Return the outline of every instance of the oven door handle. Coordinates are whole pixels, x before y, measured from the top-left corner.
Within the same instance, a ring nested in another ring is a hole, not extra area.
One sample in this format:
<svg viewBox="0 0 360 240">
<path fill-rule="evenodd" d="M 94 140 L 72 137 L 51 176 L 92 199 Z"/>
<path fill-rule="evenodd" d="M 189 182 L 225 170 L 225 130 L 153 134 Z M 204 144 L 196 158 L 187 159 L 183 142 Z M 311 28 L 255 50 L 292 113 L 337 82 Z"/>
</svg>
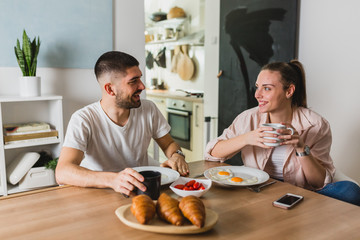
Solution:
<svg viewBox="0 0 360 240">
<path fill-rule="evenodd" d="M 176 110 L 167 108 L 166 111 L 169 113 L 171 113 L 183 116 L 189 116 L 190 114 L 189 112 Z"/>
</svg>

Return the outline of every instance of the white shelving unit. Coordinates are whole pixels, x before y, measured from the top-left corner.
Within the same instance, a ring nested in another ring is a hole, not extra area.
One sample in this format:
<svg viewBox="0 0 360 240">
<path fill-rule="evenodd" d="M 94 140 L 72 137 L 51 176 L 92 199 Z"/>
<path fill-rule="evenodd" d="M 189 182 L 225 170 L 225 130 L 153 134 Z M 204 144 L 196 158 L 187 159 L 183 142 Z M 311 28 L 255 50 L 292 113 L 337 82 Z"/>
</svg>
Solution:
<svg viewBox="0 0 360 240">
<path fill-rule="evenodd" d="M 7 184 L 6 175 L 6 166 L 20 153 L 32 151 L 41 151 L 43 150 L 50 151 L 55 158 L 59 156 L 63 140 L 63 121 L 62 100 L 62 96 L 49 95 L 49 96 L 32 97 L 4 96 L 0 96 L 0 134 L 1 138 L 0 145 L 0 196 L 5 196 L 9 194 L 20 192 L 25 190 L 19 189 L 17 185 Z M 58 139 L 29 141 L 24 143 L 15 143 L 7 145 L 4 144 L 3 125 L 11 123 L 24 123 L 28 122 L 48 122 L 52 127 L 58 131 Z"/>
</svg>

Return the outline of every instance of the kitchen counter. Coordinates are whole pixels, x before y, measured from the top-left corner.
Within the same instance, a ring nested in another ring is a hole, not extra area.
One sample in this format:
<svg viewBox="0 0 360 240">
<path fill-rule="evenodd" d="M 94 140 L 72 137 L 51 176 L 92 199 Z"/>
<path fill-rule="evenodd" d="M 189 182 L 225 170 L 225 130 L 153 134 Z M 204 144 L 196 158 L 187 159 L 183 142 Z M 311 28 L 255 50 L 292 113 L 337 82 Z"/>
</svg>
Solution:
<svg viewBox="0 0 360 240">
<path fill-rule="evenodd" d="M 214 184 L 211 188 L 202 198 L 204 205 L 219 214 L 218 221 L 212 230 L 201 234 L 191 235 L 177 235 L 153 233 L 134 229 L 121 222 L 114 213 L 118 207 L 131 203 L 131 198 L 125 198 L 111 189 L 81 188 L 82 187 L 65 186 L 39 191 L 34 191 L 24 195 L 16 195 L 0 198 L 0 233 L 1 239 L 140 239 L 167 239 L 204 239 L 208 240 L 215 239 L 331 239 L 360 239 L 359 223 L 360 215 L 359 207 L 331 198 L 282 182 L 278 182 L 265 188 L 258 194 L 243 187 L 224 187 Z M 304 196 L 304 200 L 294 208 L 289 210 L 280 209 L 272 206 L 271 202 L 288 192 Z M 213 167 L 227 165 L 219 162 L 197 161 L 189 164 L 191 177 L 201 173 L 206 169 Z M 176 197 L 166 184 L 161 191 Z"/>
<path fill-rule="evenodd" d="M 146 89 L 146 95 L 153 97 L 159 97 L 166 98 L 177 99 L 199 103 L 203 103 L 204 99 L 200 97 L 199 98 L 195 96 L 187 96 L 187 94 L 183 92 L 179 91 L 162 90 L 154 89 L 156 90 Z"/>
</svg>

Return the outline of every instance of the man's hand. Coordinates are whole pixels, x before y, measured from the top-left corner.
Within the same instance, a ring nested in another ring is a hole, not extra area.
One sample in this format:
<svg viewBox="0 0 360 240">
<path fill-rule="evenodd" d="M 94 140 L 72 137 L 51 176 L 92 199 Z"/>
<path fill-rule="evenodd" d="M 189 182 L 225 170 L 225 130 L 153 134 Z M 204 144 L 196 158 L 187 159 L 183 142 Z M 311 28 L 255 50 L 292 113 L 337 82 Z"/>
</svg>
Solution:
<svg viewBox="0 0 360 240">
<path fill-rule="evenodd" d="M 131 168 L 127 168 L 122 171 L 118 173 L 115 173 L 115 177 L 112 180 L 111 187 L 117 192 L 119 192 L 127 196 L 132 196 L 136 194 L 132 192 L 135 188 L 136 187 L 145 192 L 146 188 L 142 183 L 140 183 L 144 181 L 144 177 L 139 173 L 133 169 Z"/>
<path fill-rule="evenodd" d="M 164 136 L 160 138 L 155 140 L 160 147 L 168 158 L 169 159 L 160 165 L 163 167 L 169 167 L 177 171 L 183 176 L 187 176 L 189 173 L 189 169 L 188 165 L 185 160 L 184 156 L 183 156 L 175 152 L 180 149 L 179 145 L 173 140 L 169 133 Z"/>
<path fill-rule="evenodd" d="M 187 176 L 189 173 L 189 168 L 187 163 L 186 162 L 184 157 L 177 153 L 174 153 L 169 159 L 160 165 L 162 167 L 169 167 L 177 171 L 183 176 Z"/>
</svg>

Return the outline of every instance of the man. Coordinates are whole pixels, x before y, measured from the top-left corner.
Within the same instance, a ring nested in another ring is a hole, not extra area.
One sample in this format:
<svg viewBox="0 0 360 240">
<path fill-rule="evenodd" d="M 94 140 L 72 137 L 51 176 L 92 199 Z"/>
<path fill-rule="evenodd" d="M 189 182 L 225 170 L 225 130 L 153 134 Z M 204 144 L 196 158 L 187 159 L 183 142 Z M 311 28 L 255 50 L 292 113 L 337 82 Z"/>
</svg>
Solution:
<svg viewBox="0 0 360 240">
<path fill-rule="evenodd" d="M 102 55 L 95 64 L 95 74 L 102 91 L 102 99 L 79 110 L 73 114 L 69 122 L 65 139 L 56 170 L 56 179 L 59 184 L 67 184 L 86 187 L 111 188 L 125 195 L 132 195 L 132 190 L 136 187 L 145 192 L 145 186 L 141 183 L 144 179 L 141 175 L 130 167 L 148 165 L 147 147 L 153 137 L 168 158 L 161 166 L 170 167 L 184 176 L 190 171 L 179 146 L 174 141 L 169 133 L 170 127 L 153 102 L 146 100 L 140 100 L 140 93 L 146 88 L 141 80 L 142 74 L 140 70 L 138 61 L 133 57 L 123 52 L 111 51 Z"/>
</svg>

